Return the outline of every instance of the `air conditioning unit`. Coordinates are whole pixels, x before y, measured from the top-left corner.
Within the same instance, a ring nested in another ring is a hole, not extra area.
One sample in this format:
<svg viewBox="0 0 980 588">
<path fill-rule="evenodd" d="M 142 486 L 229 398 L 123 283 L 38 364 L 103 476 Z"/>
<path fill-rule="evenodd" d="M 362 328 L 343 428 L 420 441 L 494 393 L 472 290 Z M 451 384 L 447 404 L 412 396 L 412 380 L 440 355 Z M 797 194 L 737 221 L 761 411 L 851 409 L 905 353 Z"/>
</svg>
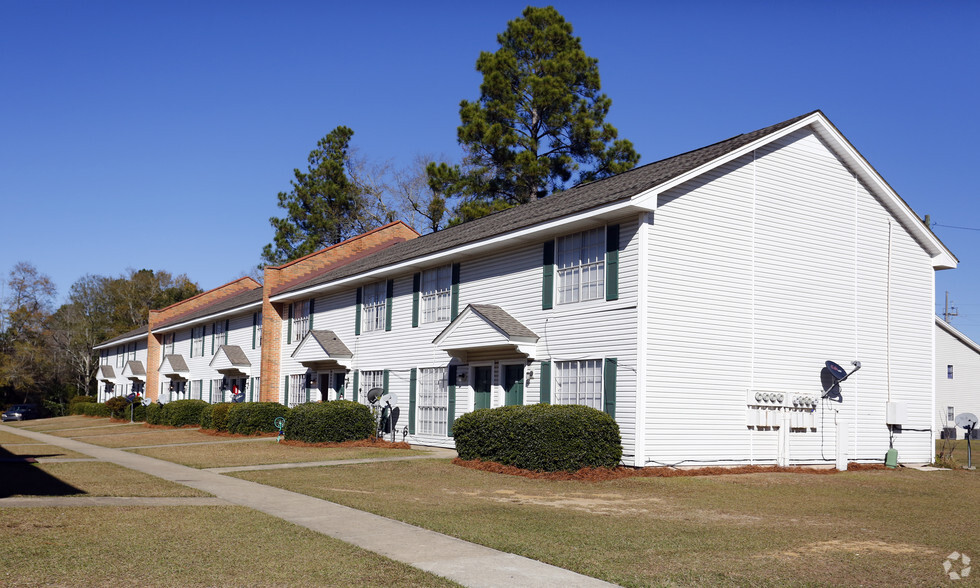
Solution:
<svg viewBox="0 0 980 588">
<path fill-rule="evenodd" d="M 956 427 L 944 427 L 940 433 L 940 439 L 956 440 Z"/>
<path fill-rule="evenodd" d="M 974 440 L 980 440 L 980 429 L 975 428 L 970 430 L 969 431 L 969 439 Z"/>
</svg>

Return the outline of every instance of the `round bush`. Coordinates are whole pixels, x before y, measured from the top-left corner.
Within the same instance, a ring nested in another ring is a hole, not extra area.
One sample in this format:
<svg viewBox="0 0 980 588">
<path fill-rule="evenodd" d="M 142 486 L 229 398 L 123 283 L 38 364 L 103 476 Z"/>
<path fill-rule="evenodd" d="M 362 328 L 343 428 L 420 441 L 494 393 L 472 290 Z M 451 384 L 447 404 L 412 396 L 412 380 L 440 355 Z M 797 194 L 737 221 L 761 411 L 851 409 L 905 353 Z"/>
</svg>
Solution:
<svg viewBox="0 0 980 588">
<path fill-rule="evenodd" d="M 165 424 L 163 419 L 164 419 L 165 414 L 163 410 L 163 405 L 156 403 L 152 403 L 145 408 L 145 419 L 147 424 L 156 425 L 161 425 Z"/>
<path fill-rule="evenodd" d="M 288 416 L 284 437 L 288 440 L 297 440 L 311 443 L 330 442 L 340 442 L 365 439 L 375 434 L 375 420 L 370 410 L 366 405 L 346 400 L 336 400 L 331 402 L 302 404 L 292 408 Z"/>
<path fill-rule="evenodd" d="M 103 417 L 111 417 L 111 410 L 103 403 L 84 403 L 77 405 L 81 410 L 81 414 L 88 416 Z"/>
<path fill-rule="evenodd" d="M 622 458 L 622 444 L 618 425 L 612 417 L 598 410 L 580 405 L 556 405 L 538 404 L 525 406 L 508 406 L 492 409 L 481 409 L 463 415 L 454 422 L 453 431 L 457 451 L 460 458 L 466 460 L 478 459 L 495 462 L 524 469 L 542 471 L 575 471 L 584 467 L 616 467 Z"/>
<path fill-rule="evenodd" d="M 189 425 L 196 425 L 200 424 L 201 413 L 209 404 L 203 400 L 191 399 L 185 399 L 183 400 L 177 400 L 166 404 L 163 408 L 164 415 L 163 419 L 165 424 L 175 427 Z"/>
<path fill-rule="evenodd" d="M 129 401 L 123 396 L 116 396 L 109 399 L 104 403 L 110 411 L 113 418 L 122 418 L 129 415 Z"/>
<path fill-rule="evenodd" d="M 227 419 L 228 411 L 234 403 L 221 403 L 210 405 L 203 410 L 201 416 L 201 427 L 205 429 L 220 431 L 227 431 Z"/>
<path fill-rule="evenodd" d="M 286 417 L 290 410 L 284 405 L 274 402 L 250 402 L 248 403 L 234 403 L 227 411 L 227 431 L 231 433 L 249 435 L 262 432 L 277 432 L 278 430 L 273 423 L 276 417 Z"/>
</svg>

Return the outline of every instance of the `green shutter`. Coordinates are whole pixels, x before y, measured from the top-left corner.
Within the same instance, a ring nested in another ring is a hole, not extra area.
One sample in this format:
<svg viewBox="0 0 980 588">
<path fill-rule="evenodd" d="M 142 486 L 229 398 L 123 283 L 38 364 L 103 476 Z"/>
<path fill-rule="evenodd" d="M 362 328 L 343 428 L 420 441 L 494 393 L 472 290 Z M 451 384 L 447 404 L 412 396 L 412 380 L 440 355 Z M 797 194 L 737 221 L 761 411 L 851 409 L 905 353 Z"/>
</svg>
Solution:
<svg viewBox="0 0 980 588">
<path fill-rule="evenodd" d="M 357 288 L 356 293 L 355 318 L 355 335 L 361 335 L 361 323 L 362 307 L 363 295 L 362 288 Z"/>
<path fill-rule="evenodd" d="M 255 383 L 255 378 L 251 376 L 250 380 L 249 389 L 249 399 L 254 402 L 254 397 L 255 389 L 254 391 Z M 254 314 L 253 316 L 253 323 L 254 321 Z"/>
<path fill-rule="evenodd" d="M 352 377 L 352 401 L 358 402 L 359 382 L 359 371 L 354 369 Z"/>
<path fill-rule="evenodd" d="M 287 344 L 291 344 L 291 337 L 293 317 L 293 304 L 288 302 L 287 334 Z"/>
<path fill-rule="evenodd" d="M 620 225 L 607 225 L 606 237 L 605 271 L 606 301 L 618 300 L 619 296 L 619 285 L 618 276 L 619 254 Z"/>
<path fill-rule="evenodd" d="M 209 402 L 213 404 L 214 403 L 213 390 L 213 380 L 209 380 Z M 202 392 L 203 390 L 203 383 L 202 385 Z"/>
<path fill-rule="evenodd" d="M 306 401 L 308 404 L 311 400 L 311 387 L 312 381 L 311 374 L 307 373 L 305 377 L 305 389 Z"/>
<path fill-rule="evenodd" d="M 415 435 L 415 430 L 416 397 L 417 375 L 417 368 L 412 368 L 410 373 L 409 392 L 409 433 Z M 387 369 L 385 373 L 387 377 Z"/>
<path fill-rule="evenodd" d="M 385 392 L 389 392 L 389 369 L 385 369 L 383 372 L 383 377 L 382 388 Z"/>
<path fill-rule="evenodd" d="M 215 334 L 216 326 L 217 322 L 212 325 L 212 333 L 211 350 L 211 354 L 213 355 L 215 351 Z"/>
<path fill-rule="evenodd" d="M 253 320 L 252 343 L 252 350 L 256 349 L 257 337 L 257 319 L 258 313 L 253 313 Z"/>
<path fill-rule="evenodd" d="M 193 359 L 194 342 L 195 336 L 194 338 L 195 331 L 196 329 L 192 327 L 191 332 L 190 346 L 189 357 Z"/>
<path fill-rule="evenodd" d="M 542 310 L 553 309 L 554 282 L 555 246 L 555 241 L 544 242 L 543 253 L 542 294 Z"/>
<path fill-rule="evenodd" d="M 230 327 L 230 319 L 226 319 L 225 323 L 225 327 L 223 335 L 224 340 L 223 344 L 226 345 L 228 344 Z"/>
<path fill-rule="evenodd" d="M 421 280 L 422 273 L 415 273 L 413 276 L 413 298 L 412 321 L 412 327 L 418 327 L 419 325 L 420 302 Z"/>
<path fill-rule="evenodd" d="M 448 401 L 447 424 L 447 434 L 448 438 L 453 436 L 452 428 L 454 423 L 455 413 L 456 397 L 457 365 L 450 365 L 448 368 Z"/>
<path fill-rule="evenodd" d="M 313 331 L 314 327 L 314 300 L 312 297 L 309 302 L 308 321 L 308 332 Z"/>
<path fill-rule="evenodd" d="M 451 269 L 451 320 L 455 320 L 458 315 L 459 305 L 459 294 L 460 272 L 460 263 L 453 263 Z"/>
<path fill-rule="evenodd" d="M 288 407 L 289 401 L 289 376 L 285 374 L 284 379 L 284 402 Z"/>
<path fill-rule="evenodd" d="M 606 358 L 604 361 L 603 380 L 604 396 L 604 411 L 615 419 L 616 405 L 616 382 L 617 358 Z"/>
<path fill-rule="evenodd" d="M 394 286 L 394 280 L 390 279 L 386 281 L 386 320 L 385 331 L 391 331 L 392 327 L 392 322 L 393 310 L 392 305 Z"/>
<path fill-rule="evenodd" d="M 539 403 L 546 404 L 551 404 L 551 361 L 542 361 L 540 367 L 540 372 L 539 376 L 540 380 L 540 388 Z"/>
</svg>

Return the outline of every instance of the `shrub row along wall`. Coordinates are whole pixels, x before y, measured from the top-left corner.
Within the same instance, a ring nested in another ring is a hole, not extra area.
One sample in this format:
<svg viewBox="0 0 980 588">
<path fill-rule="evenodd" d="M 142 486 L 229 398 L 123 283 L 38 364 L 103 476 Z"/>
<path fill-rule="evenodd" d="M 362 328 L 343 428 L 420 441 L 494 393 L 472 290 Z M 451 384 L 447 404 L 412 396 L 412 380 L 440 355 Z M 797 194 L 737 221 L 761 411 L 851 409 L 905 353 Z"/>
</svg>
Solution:
<svg viewBox="0 0 980 588">
<path fill-rule="evenodd" d="M 346 400 L 337 400 L 329 402 L 300 404 L 291 410 L 287 419 L 285 434 L 286 440 L 296 440 L 310 443 L 331 442 L 340 442 L 366 439 L 376 434 L 376 422 L 369 408 L 365 405 Z"/>
<path fill-rule="evenodd" d="M 459 417 L 452 427 L 459 457 L 464 460 L 481 459 L 530 470 L 545 471 L 576 471 L 584 467 L 616 467 L 623 456 L 620 429 L 614 419 L 604 412 L 581 405 L 539 405 L 508 406 L 492 409 L 480 409 Z"/>
</svg>

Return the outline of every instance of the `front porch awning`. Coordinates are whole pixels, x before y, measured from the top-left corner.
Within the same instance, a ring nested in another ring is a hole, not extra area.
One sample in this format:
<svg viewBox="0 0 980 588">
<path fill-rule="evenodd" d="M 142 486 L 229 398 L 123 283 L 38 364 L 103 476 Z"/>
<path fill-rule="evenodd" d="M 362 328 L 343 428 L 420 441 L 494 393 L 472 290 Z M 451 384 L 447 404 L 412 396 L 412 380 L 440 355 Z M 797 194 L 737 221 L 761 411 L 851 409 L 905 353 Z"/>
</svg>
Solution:
<svg viewBox="0 0 980 588">
<path fill-rule="evenodd" d="M 299 362 L 305 367 L 315 370 L 327 369 L 340 367 L 346 370 L 351 370 L 353 353 L 349 349 L 332 330 L 315 330 L 309 332 L 302 340 L 292 354 L 291 357 Z"/>
<path fill-rule="evenodd" d="M 539 336 L 498 306 L 482 304 L 470 304 L 433 340 L 433 344 L 438 348 L 463 361 L 467 361 L 467 353 L 477 351 L 487 351 L 516 352 L 530 359 L 535 358 Z"/>
<path fill-rule="evenodd" d="M 218 349 L 209 365 L 214 369 L 223 375 L 234 377 L 246 377 L 249 375 L 251 364 L 246 355 L 240 346 L 230 345 L 222 345 Z"/>
<path fill-rule="evenodd" d="M 158 371 L 167 378 L 172 379 L 186 379 L 189 375 L 189 369 L 182 355 L 176 354 L 165 356 Z"/>
<path fill-rule="evenodd" d="M 145 369 L 141 361 L 132 360 L 127 362 L 122 371 L 122 377 L 132 381 L 146 382 L 146 374 Z"/>
<path fill-rule="evenodd" d="M 116 377 L 112 366 L 106 365 L 100 365 L 97 371 L 97 379 L 102 382 L 115 383 Z"/>
</svg>

